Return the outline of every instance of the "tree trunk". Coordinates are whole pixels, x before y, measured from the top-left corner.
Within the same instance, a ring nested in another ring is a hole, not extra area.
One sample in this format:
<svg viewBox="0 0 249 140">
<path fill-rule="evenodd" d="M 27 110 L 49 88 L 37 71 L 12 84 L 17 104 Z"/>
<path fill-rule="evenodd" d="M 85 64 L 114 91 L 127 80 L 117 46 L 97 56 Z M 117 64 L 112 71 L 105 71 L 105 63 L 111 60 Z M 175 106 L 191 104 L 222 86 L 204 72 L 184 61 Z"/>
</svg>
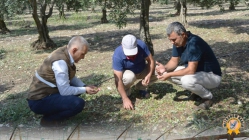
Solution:
<svg viewBox="0 0 249 140">
<path fill-rule="evenodd" d="M 176 15 L 180 15 L 181 9 L 181 7 L 180 0 L 176 0 L 174 4 L 176 10 L 177 10 L 175 14 Z"/>
<path fill-rule="evenodd" d="M 246 7 L 249 7 L 249 3 L 245 0 L 244 1 L 244 3 Z"/>
<path fill-rule="evenodd" d="M 106 17 L 106 0 L 104 2 L 104 6 L 102 10 L 102 14 L 101 23 L 108 23 L 108 21 Z"/>
<path fill-rule="evenodd" d="M 10 31 L 7 27 L 4 21 L 4 20 L 3 16 L 0 16 L 0 33 L 5 34 L 8 32 L 10 32 Z"/>
<path fill-rule="evenodd" d="M 91 8 L 91 13 L 95 13 L 95 7 L 93 5 Z"/>
<path fill-rule="evenodd" d="M 61 18 L 66 19 L 64 9 L 64 4 L 63 4 L 59 6 L 58 5 L 59 10 L 59 14 L 60 20 Z"/>
<path fill-rule="evenodd" d="M 50 7 L 48 15 L 45 14 L 46 9 L 47 5 L 45 2 L 42 4 L 40 10 L 41 14 L 41 22 L 40 20 L 37 13 L 37 4 L 36 0 L 29 0 L 31 4 L 33 10 L 32 13 L 33 18 L 36 24 L 38 33 L 39 35 L 37 40 L 31 44 L 32 47 L 36 49 L 50 49 L 56 47 L 56 44 L 50 39 L 49 34 L 48 28 L 47 25 L 47 19 L 52 15 L 53 5 L 52 3 L 52 7 Z"/>
<path fill-rule="evenodd" d="M 181 21 L 184 26 L 187 26 L 187 22 L 186 17 L 187 11 L 186 0 L 180 0 L 181 8 L 181 14 L 180 12 Z"/>
<path fill-rule="evenodd" d="M 151 38 L 149 30 L 149 9 L 151 2 L 150 0 L 142 0 L 141 4 L 140 21 L 140 38 L 146 43 L 149 48 L 150 51 L 152 55 L 154 55 L 153 44 L 151 40 Z"/>
<path fill-rule="evenodd" d="M 235 10 L 235 2 L 232 0 L 230 2 L 229 10 Z"/>
<path fill-rule="evenodd" d="M 108 21 L 106 17 L 107 17 L 106 14 L 106 9 L 104 7 L 102 10 L 102 14 L 101 23 L 108 23 Z"/>
</svg>

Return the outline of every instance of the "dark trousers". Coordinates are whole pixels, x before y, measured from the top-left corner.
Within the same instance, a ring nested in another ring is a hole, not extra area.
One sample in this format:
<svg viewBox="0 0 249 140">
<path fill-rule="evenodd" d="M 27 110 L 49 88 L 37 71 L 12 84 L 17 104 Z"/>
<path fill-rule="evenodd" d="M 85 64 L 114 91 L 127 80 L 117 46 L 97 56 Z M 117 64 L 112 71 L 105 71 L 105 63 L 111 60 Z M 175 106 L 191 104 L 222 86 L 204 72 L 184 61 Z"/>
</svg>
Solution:
<svg viewBox="0 0 249 140">
<path fill-rule="evenodd" d="M 85 103 L 85 102 L 83 99 L 73 95 L 69 96 L 62 96 L 58 93 L 59 94 L 51 94 L 51 95 L 39 100 L 28 100 L 28 103 L 30 108 L 34 113 L 39 114 L 43 114 L 44 119 L 48 121 L 58 121 L 66 119 L 79 113 L 83 110 Z"/>
</svg>

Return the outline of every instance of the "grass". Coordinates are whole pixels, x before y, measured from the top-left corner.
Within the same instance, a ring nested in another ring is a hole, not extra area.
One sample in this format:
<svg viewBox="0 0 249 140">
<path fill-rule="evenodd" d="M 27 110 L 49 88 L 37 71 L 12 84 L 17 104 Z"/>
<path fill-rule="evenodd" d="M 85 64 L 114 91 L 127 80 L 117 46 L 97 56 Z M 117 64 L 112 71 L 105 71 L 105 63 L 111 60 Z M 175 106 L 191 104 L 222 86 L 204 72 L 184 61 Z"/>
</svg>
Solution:
<svg viewBox="0 0 249 140">
<path fill-rule="evenodd" d="M 87 102 L 84 111 L 72 118 L 67 122 L 69 126 L 73 126 L 78 123 L 91 126 L 97 126 L 106 131 L 117 131 L 117 135 L 121 133 L 125 128 L 132 124 L 128 134 L 137 132 L 137 139 L 143 139 L 143 134 L 161 134 L 176 125 L 177 127 L 171 131 L 171 135 L 184 135 L 201 131 L 209 127 L 218 126 L 211 129 L 214 133 L 227 131 L 221 128 L 223 119 L 229 114 L 236 113 L 242 116 L 247 124 L 249 120 L 248 83 L 249 61 L 248 63 L 249 21 L 249 17 L 245 14 L 249 11 L 242 6 L 236 11 L 226 12 L 220 13 L 218 7 L 207 10 L 191 6 L 187 9 L 189 14 L 187 18 L 188 22 L 187 30 L 200 36 L 209 43 L 217 56 L 222 67 L 223 77 L 221 85 L 218 88 L 211 90 L 215 97 L 215 104 L 210 110 L 204 111 L 196 111 L 193 109 L 198 102 L 184 100 L 190 93 L 179 87 L 168 82 L 163 82 L 159 81 L 149 87 L 152 96 L 149 100 L 141 98 L 137 91 L 133 90 L 132 100 L 136 109 L 132 111 L 127 111 L 122 108 L 122 101 L 116 90 L 113 79 L 105 82 L 100 85 L 101 91 L 96 95 L 80 95 Z M 37 35 L 34 23 L 32 21 L 31 15 L 21 15 L 7 22 L 7 26 L 12 30 L 12 34 L 0 35 L 0 67 L 1 71 L 0 76 L 0 108 L 0 124 L 13 126 L 22 124 L 26 127 L 34 127 L 39 128 L 38 122 L 41 116 L 30 112 L 26 102 L 27 90 L 31 81 L 35 70 L 49 54 L 53 50 L 41 51 L 35 51 L 30 48 L 30 44 L 37 39 Z M 112 23 L 104 24 L 100 24 L 101 13 L 91 13 L 87 11 L 76 13 L 69 13 L 66 19 L 61 19 L 55 14 L 49 19 L 48 24 L 50 31 L 50 36 L 59 46 L 66 45 L 69 39 L 75 35 L 83 35 L 91 45 L 90 50 L 85 59 L 77 65 L 77 75 L 81 80 L 87 84 L 97 84 L 102 81 L 113 76 L 111 65 L 111 57 L 115 48 L 120 44 L 123 34 L 132 33 L 138 36 L 139 24 L 138 16 L 140 11 L 136 11 L 134 16 L 130 16 L 126 27 L 119 29 Z M 150 30 L 155 52 L 155 59 L 163 63 L 167 62 L 171 55 L 171 46 L 165 34 L 165 29 L 168 24 L 173 21 L 177 21 L 181 18 L 173 16 L 174 9 L 164 9 L 171 6 L 153 4 L 150 11 L 152 18 L 150 22 Z M 21 28 L 27 24 L 31 24 L 28 30 Z"/>
</svg>

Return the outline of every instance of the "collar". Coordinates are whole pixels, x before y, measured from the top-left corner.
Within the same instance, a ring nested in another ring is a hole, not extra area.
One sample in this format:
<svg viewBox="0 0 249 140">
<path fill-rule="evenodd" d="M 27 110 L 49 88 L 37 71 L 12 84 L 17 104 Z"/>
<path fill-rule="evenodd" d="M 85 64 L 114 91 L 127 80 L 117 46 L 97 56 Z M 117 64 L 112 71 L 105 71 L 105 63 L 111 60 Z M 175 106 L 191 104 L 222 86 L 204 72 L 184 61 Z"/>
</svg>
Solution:
<svg viewBox="0 0 249 140">
<path fill-rule="evenodd" d="M 187 41 L 184 47 L 185 49 L 186 47 L 187 46 L 190 39 L 192 38 L 193 34 L 189 31 L 187 31 Z"/>
<path fill-rule="evenodd" d="M 72 66 L 74 64 L 74 60 L 71 55 L 69 51 L 68 52 L 70 58 L 70 62 Z"/>
<path fill-rule="evenodd" d="M 193 34 L 189 31 L 187 31 L 187 38 L 188 36 L 187 41 L 189 41 Z"/>
</svg>

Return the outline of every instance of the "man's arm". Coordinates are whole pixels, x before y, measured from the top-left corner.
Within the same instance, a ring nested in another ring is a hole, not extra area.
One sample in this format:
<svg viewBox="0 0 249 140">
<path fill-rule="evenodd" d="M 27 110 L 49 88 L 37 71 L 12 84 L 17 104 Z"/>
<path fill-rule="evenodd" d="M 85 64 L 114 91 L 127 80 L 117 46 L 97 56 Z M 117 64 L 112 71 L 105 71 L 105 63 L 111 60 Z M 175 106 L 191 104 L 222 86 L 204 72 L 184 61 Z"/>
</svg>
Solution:
<svg viewBox="0 0 249 140">
<path fill-rule="evenodd" d="M 158 79 L 162 80 L 166 80 L 171 77 L 180 76 L 194 74 L 196 71 L 198 65 L 198 61 L 194 61 L 192 62 L 188 62 L 188 67 L 185 68 L 177 71 L 171 72 L 163 73 L 163 75 L 156 76 L 158 77 Z"/>
<path fill-rule="evenodd" d="M 151 54 L 147 57 L 146 56 L 146 60 L 148 64 L 149 69 L 149 73 L 147 75 L 144 79 L 144 82 L 142 82 L 146 85 L 148 85 L 150 81 L 150 78 L 153 73 L 155 70 L 155 63 L 154 59 Z"/>
<path fill-rule="evenodd" d="M 82 81 L 75 76 L 75 77 L 72 78 L 70 82 L 71 87 L 72 86 L 79 87 L 84 87 L 85 85 Z"/>
<path fill-rule="evenodd" d="M 177 76 L 190 75 L 195 73 L 198 65 L 198 61 L 193 61 L 195 62 L 188 62 L 188 67 L 185 68 L 180 70 L 168 73 L 169 75 L 170 73 L 170 77 Z"/>
<path fill-rule="evenodd" d="M 171 57 L 171 58 L 166 65 L 160 64 L 162 63 L 156 62 L 157 67 L 156 65 L 156 72 L 159 74 L 157 75 L 161 75 L 165 72 L 171 72 L 175 70 L 177 68 L 178 64 L 180 58 L 178 57 Z"/>
<path fill-rule="evenodd" d="M 179 61 L 180 58 L 178 57 L 171 57 L 170 61 L 165 65 L 165 68 L 166 72 L 171 72 L 175 70 L 177 68 Z"/>
<path fill-rule="evenodd" d="M 133 109 L 134 109 L 132 103 L 128 97 L 127 97 L 123 83 L 122 79 L 123 77 L 123 73 L 122 71 L 118 71 L 114 70 L 115 84 L 118 91 L 122 98 L 123 102 L 123 107 L 126 109 L 130 109 L 128 110 Z"/>
<path fill-rule="evenodd" d="M 96 90 L 96 87 L 92 86 L 83 87 L 84 85 L 84 83 L 82 82 L 76 84 L 75 82 L 79 82 L 79 78 L 78 80 L 75 76 L 72 80 L 72 81 L 69 80 L 68 69 L 66 62 L 63 60 L 59 60 L 54 62 L 53 61 L 52 68 L 55 74 L 56 83 L 59 91 L 62 96 L 75 95 L 81 94 L 83 93 L 94 94 L 98 92 L 99 91 L 98 87 Z M 71 87 L 70 82 L 73 82 L 74 85 L 77 85 L 77 88 L 76 86 L 72 86 Z"/>
</svg>

